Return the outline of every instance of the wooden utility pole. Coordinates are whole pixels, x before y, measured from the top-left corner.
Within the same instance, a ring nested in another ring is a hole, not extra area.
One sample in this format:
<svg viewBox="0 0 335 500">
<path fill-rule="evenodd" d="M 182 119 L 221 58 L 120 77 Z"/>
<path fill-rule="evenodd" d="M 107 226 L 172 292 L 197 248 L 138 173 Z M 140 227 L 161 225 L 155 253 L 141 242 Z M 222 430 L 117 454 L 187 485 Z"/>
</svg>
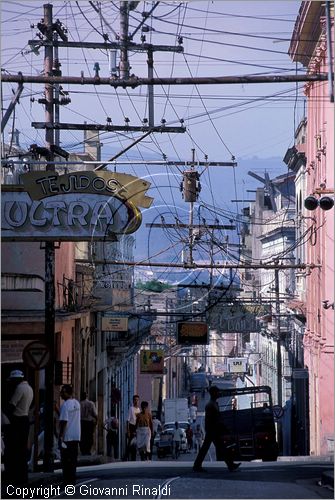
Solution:
<svg viewBox="0 0 335 500">
<path fill-rule="evenodd" d="M 45 369 L 45 416 L 44 449 L 43 468 L 45 472 L 53 471 L 54 467 L 53 449 L 54 431 L 54 419 L 53 415 L 54 397 L 54 358 L 55 352 L 54 345 L 55 323 L 55 249 L 53 241 L 45 241 L 45 248 L 45 342 L 49 349 L 50 355 L 50 362 Z M 53 124 L 54 120 L 54 98 L 53 85 L 48 82 L 45 87 L 45 120 L 46 124 Z M 49 41 L 53 42 L 53 27 L 52 12 L 53 6 L 50 4 L 44 4 L 44 28 L 45 38 Z M 53 45 L 45 45 L 44 75 L 51 75 L 53 66 Z M 50 152 L 47 159 L 51 162 L 55 159 L 52 151 L 52 147 L 54 144 L 54 133 L 52 128 L 46 128 L 46 132 L 45 136 L 46 146 Z M 55 166 L 51 163 L 47 163 L 46 171 L 55 171 Z"/>
<path fill-rule="evenodd" d="M 263 75 L 257 76 L 253 75 L 247 76 L 227 76 L 205 77 L 181 77 L 147 78 L 133 77 L 125 78 L 103 77 L 63 76 L 59 77 L 38 75 L 22 75 L 24 74 L 12 75 L 4 74 L 0 77 L 3 82 L 34 83 L 54 83 L 78 85 L 106 85 L 114 88 L 121 87 L 125 88 L 128 87 L 135 88 L 142 85 L 218 85 L 223 84 L 227 85 L 240 84 L 272 83 L 313 82 L 328 81 L 328 74 L 324 73 L 319 74 L 293 75 Z"/>
<path fill-rule="evenodd" d="M 146 224 L 147 227 L 154 228 L 188 229 L 188 254 L 187 259 L 184 259 L 183 267 L 194 268 L 195 266 L 193 255 L 194 245 L 194 230 L 211 229 L 213 234 L 213 229 L 219 229 L 232 230 L 237 228 L 232 225 L 223 225 L 217 224 L 213 225 L 201 224 L 194 224 L 194 204 L 197 200 L 201 187 L 199 179 L 201 174 L 197 171 L 196 166 L 203 166 L 207 168 L 210 166 L 229 166 L 234 167 L 237 165 L 235 161 L 229 162 L 195 162 L 195 149 L 192 149 L 192 157 L 191 161 L 169 162 L 173 165 L 183 165 L 189 167 L 183 173 L 183 177 L 181 185 L 184 201 L 189 204 L 189 217 L 188 224 L 179 223 L 178 221 L 173 224 L 165 223 L 158 224 L 156 223 Z"/>
<path fill-rule="evenodd" d="M 280 309 L 280 299 L 279 276 L 279 271 L 277 267 L 274 271 L 275 275 L 275 286 L 274 284 L 275 292 L 275 297 L 276 299 L 275 304 L 277 331 L 277 363 L 276 361 L 277 367 L 277 404 L 282 406 L 282 368 L 281 345 L 281 332 Z"/>
<path fill-rule="evenodd" d="M 277 329 L 276 342 L 276 357 L 277 379 L 277 404 L 281 407 L 283 403 L 282 392 L 282 366 L 281 343 L 281 330 L 280 307 L 280 297 L 279 276 L 279 272 L 278 268 L 274 270 L 275 278 L 275 282 L 274 286 L 275 292 L 275 300 L 276 322 Z M 277 423 L 277 438 L 279 449 L 282 452 L 282 445 L 283 441 L 282 436 L 282 423 L 280 418 Z"/>
<path fill-rule="evenodd" d="M 128 9 L 129 1 L 121 1 L 120 4 L 120 78 L 125 78 L 125 79 L 129 78 L 129 71 L 130 67 L 128 57 L 128 47 L 129 39 L 128 35 L 129 23 Z"/>
</svg>

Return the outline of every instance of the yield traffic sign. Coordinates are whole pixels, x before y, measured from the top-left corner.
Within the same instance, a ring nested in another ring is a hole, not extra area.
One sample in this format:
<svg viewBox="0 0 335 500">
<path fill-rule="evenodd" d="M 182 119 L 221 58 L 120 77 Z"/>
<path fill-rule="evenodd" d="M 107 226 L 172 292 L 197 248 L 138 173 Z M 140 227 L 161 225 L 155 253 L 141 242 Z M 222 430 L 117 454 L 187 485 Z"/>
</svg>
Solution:
<svg viewBox="0 0 335 500">
<path fill-rule="evenodd" d="M 44 368 L 48 363 L 50 359 L 50 352 L 48 346 L 42 342 L 38 341 L 35 341 L 28 344 L 24 349 L 22 355 L 23 360 L 27 365 L 36 370 L 40 370 Z"/>
<path fill-rule="evenodd" d="M 280 419 L 283 415 L 284 413 L 284 409 L 279 405 L 274 405 L 272 408 L 273 414 L 276 419 Z"/>
</svg>

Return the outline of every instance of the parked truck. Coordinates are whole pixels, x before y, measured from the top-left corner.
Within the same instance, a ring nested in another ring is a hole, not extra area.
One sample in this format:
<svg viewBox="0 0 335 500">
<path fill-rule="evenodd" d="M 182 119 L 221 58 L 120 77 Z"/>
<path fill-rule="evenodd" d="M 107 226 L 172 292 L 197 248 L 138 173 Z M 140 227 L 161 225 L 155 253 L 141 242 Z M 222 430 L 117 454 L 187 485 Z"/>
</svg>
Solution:
<svg viewBox="0 0 335 500">
<path fill-rule="evenodd" d="M 172 399 L 164 399 L 164 423 L 185 422 L 189 422 L 189 413 L 188 402 L 187 398 L 176 398 Z"/>
</svg>

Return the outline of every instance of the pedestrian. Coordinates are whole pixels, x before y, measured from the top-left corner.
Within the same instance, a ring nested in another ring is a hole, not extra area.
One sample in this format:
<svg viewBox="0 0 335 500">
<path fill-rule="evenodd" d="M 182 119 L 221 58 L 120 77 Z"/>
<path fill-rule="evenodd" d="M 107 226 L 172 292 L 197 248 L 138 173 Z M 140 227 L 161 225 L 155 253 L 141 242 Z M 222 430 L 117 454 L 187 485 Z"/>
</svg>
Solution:
<svg viewBox="0 0 335 500">
<path fill-rule="evenodd" d="M 136 415 L 141 411 L 139 405 L 140 398 L 136 393 L 133 397 L 132 404 L 129 409 L 127 423 L 127 441 L 126 454 L 125 459 L 129 461 L 129 456 L 131 461 L 136 461 Z"/>
<path fill-rule="evenodd" d="M 7 463 L 8 459 L 7 458 L 9 449 L 8 447 L 8 443 L 10 428 L 10 422 L 7 416 L 3 411 L 1 408 L 1 454 L 2 462 L 4 465 L 4 470 L 7 471 Z"/>
<path fill-rule="evenodd" d="M 136 440 L 137 448 L 139 452 L 141 460 L 144 461 L 151 459 L 151 437 L 153 433 L 152 417 L 149 409 L 149 405 L 147 401 L 143 401 L 141 404 L 141 410 L 136 416 Z"/>
<path fill-rule="evenodd" d="M 13 484 L 25 484 L 28 480 L 27 449 L 28 445 L 29 425 L 29 411 L 33 398 L 33 389 L 25 379 L 24 374 L 21 370 L 13 370 L 10 374 L 8 381 L 15 386 L 13 394 L 9 402 L 8 416 L 10 424 L 8 431 L 7 442 L 8 448 L 6 454 L 6 478 Z"/>
<path fill-rule="evenodd" d="M 97 413 L 96 408 L 94 402 L 89 400 L 86 392 L 82 392 L 81 397 L 80 405 L 81 415 L 81 433 L 80 448 L 82 455 L 91 455 L 92 445 L 93 447 L 94 435 L 95 427 L 97 423 Z"/>
<path fill-rule="evenodd" d="M 180 427 L 179 429 L 179 423 L 175 421 L 175 428 L 173 434 L 172 440 L 173 446 L 173 456 L 176 460 L 179 456 L 181 447 L 181 442 L 184 436 L 183 431 Z"/>
<path fill-rule="evenodd" d="M 189 453 L 192 449 L 193 445 L 193 431 L 190 424 L 188 424 L 185 432 L 186 434 L 186 436 L 188 448 Z"/>
<path fill-rule="evenodd" d="M 53 446 L 52 453 L 55 459 L 60 460 L 60 451 L 58 448 L 58 436 L 59 414 L 59 409 L 57 404 L 54 400 L 53 407 L 54 411 L 53 414 L 53 418 L 54 422 L 53 426 L 54 432 L 54 442 Z M 37 445 L 37 459 L 44 454 L 44 437 L 45 433 L 44 410 L 44 405 L 42 405 L 40 409 L 40 432 L 38 436 Z M 32 446 L 30 457 L 28 464 L 28 471 L 32 472 L 34 469 L 34 461 L 35 445 L 35 441 Z"/>
<path fill-rule="evenodd" d="M 197 406 L 196 406 L 192 404 L 189 409 L 189 412 L 190 418 L 192 421 L 196 420 L 197 416 Z"/>
<path fill-rule="evenodd" d="M 217 438 L 220 412 L 217 400 L 220 395 L 220 389 L 216 386 L 211 386 L 209 389 L 210 399 L 205 408 L 205 437 L 202 445 L 198 453 L 193 466 L 193 472 L 199 472 L 203 471 L 202 465 L 212 442 L 218 450 L 218 436 Z M 240 463 L 234 463 L 232 459 L 225 457 L 224 460 L 230 472 L 236 470 L 240 465 Z"/>
<path fill-rule="evenodd" d="M 60 394 L 64 402 L 60 408 L 59 425 L 59 435 L 58 442 L 61 455 L 61 461 L 63 473 L 63 485 L 74 485 L 76 480 L 76 472 L 78 451 L 78 447 L 80 440 L 81 429 L 80 418 L 80 403 L 73 396 L 73 390 L 71 385 L 66 384 L 62 386 Z"/>
<path fill-rule="evenodd" d="M 109 457 L 113 457 L 115 460 L 118 459 L 118 438 L 119 422 L 116 416 L 114 415 L 104 421 L 104 428 L 107 432 L 106 438 L 107 456 Z"/>
<path fill-rule="evenodd" d="M 151 438 L 151 455 L 152 457 L 154 442 L 154 440 L 158 432 L 160 432 L 162 429 L 162 425 L 160 421 L 157 417 L 156 415 L 152 414 L 152 418 L 153 432 Z"/>
<path fill-rule="evenodd" d="M 196 453 L 198 453 L 203 443 L 204 438 L 204 434 L 203 430 L 200 425 L 201 424 L 197 424 L 194 434 L 194 441 Z"/>
<path fill-rule="evenodd" d="M 153 422 L 153 438 L 155 438 L 157 434 L 157 432 L 160 432 L 162 428 L 162 425 L 160 421 L 155 414 L 154 416 L 153 414 L 152 424 Z"/>
</svg>

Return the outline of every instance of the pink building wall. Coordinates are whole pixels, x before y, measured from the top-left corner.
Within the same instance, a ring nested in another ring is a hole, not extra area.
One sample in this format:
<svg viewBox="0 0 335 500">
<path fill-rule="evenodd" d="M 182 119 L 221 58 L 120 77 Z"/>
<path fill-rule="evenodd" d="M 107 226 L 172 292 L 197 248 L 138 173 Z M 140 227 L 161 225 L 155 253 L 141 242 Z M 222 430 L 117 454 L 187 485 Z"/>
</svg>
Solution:
<svg viewBox="0 0 335 500">
<path fill-rule="evenodd" d="M 334 208 L 325 212 L 319 207 L 314 211 L 308 213 L 308 225 L 310 229 L 310 237 L 307 243 L 306 262 L 320 266 L 307 272 L 306 287 L 306 328 L 304 340 L 305 363 L 309 370 L 310 448 L 311 455 L 326 455 L 332 451 L 334 432 L 334 309 L 324 309 L 323 301 L 334 302 Z M 334 196 L 334 104 L 330 102 L 328 81 L 305 84 L 305 94 L 307 98 L 307 142 L 306 147 L 307 167 L 307 179 L 306 194 L 318 197 L 330 192 L 330 196 Z M 290 49 L 291 58 L 305 65 L 310 74 L 328 73 L 325 12 L 320 2 L 303 2 L 300 11 Z M 299 40 L 313 40 L 319 32 L 319 40 L 312 49 Z M 334 23 L 332 18 L 332 42 L 334 39 Z"/>
</svg>

